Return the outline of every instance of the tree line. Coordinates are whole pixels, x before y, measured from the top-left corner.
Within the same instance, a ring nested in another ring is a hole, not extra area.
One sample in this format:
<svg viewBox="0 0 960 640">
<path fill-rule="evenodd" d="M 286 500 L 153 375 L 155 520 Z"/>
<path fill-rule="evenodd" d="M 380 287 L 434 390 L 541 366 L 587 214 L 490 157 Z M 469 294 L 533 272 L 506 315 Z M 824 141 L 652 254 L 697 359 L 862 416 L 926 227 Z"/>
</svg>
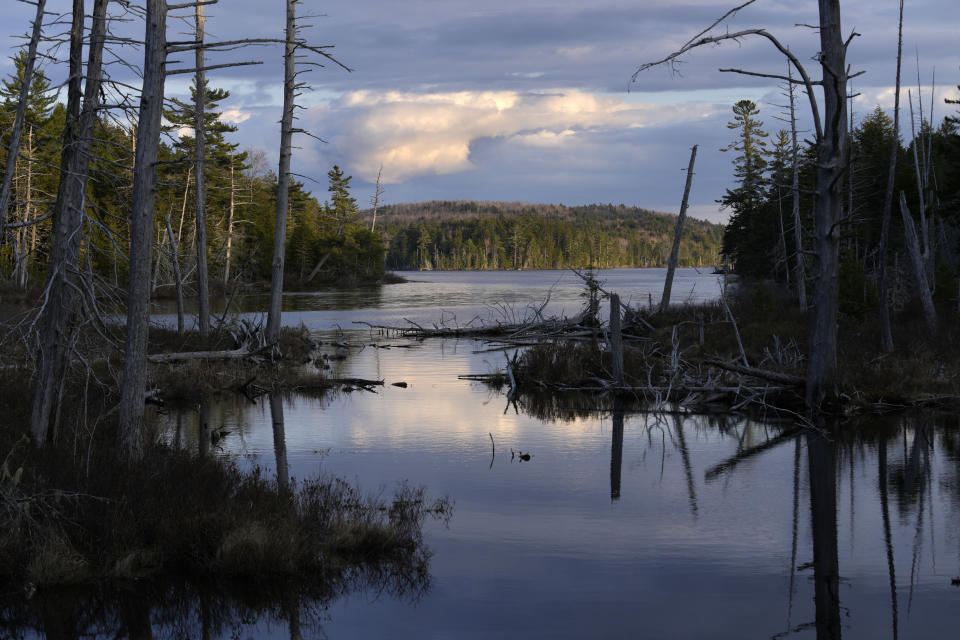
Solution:
<svg viewBox="0 0 960 640">
<path fill-rule="evenodd" d="M 279 340 L 281 295 L 286 281 L 300 277 L 342 279 L 346 271 L 375 277 L 382 269 L 382 249 L 374 236 L 356 222 L 356 204 L 349 196 L 349 179 L 335 166 L 328 175 L 330 200 L 322 205 L 294 179 L 289 167 L 294 135 L 308 132 L 296 126 L 296 98 L 310 88 L 303 74 L 326 64 L 347 68 L 330 55 L 328 46 L 310 44 L 296 10 L 301 0 L 285 0 L 284 36 L 212 42 L 206 35 L 204 9 L 218 0 L 198 0 L 181 3 L 147 0 L 142 7 L 111 0 L 74 0 L 63 12 L 47 11 L 47 0 L 22 0 L 36 9 L 26 48 L 16 58 L 16 73 L 2 85 L 2 171 L 0 175 L 0 273 L 21 288 L 36 284 L 42 293 L 22 336 L 35 374 L 30 430 L 39 444 L 54 440 L 62 417 L 59 406 L 67 379 L 90 376 L 109 394 L 120 389 L 117 413 L 119 447 L 133 459 L 141 455 L 151 294 L 172 283 L 178 301 L 178 331 L 183 332 L 184 287 L 194 285 L 200 338 L 206 340 L 211 330 L 210 285 L 270 280 L 270 306 L 265 330 L 252 337 L 268 348 Z M 221 120 L 217 104 L 229 95 L 207 85 L 207 70 L 263 63 L 255 60 L 212 64 L 206 56 L 251 45 L 283 45 L 284 91 L 277 173 L 265 170 L 262 153 L 239 152 L 227 138 L 233 130 Z M 105 382 L 78 345 L 94 336 L 104 340 L 99 349 L 122 359 L 122 371 L 111 366 Z M 65 103 L 54 104 L 51 84 L 44 73 L 44 60 L 66 65 Z M 168 77 L 189 73 L 193 78 L 190 101 L 171 100 L 165 93 Z M 168 40 L 167 18 L 194 23 L 187 40 Z M 113 76 L 116 67 L 136 71 L 141 85 L 135 88 Z M 121 22 L 142 26 L 143 39 L 116 35 Z M 126 311 L 122 339 L 106 317 Z M 304 266 L 291 273 L 284 267 L 299 260 Z"/>
<path fill-rule="evenodd" d="M 953 114 L 934 127 L 926 115 L 915 114 L 913 130 L 906 144 L 896 132 L 894 120 L 878 105 L 850 128 L 847 173 L 843 184 L 842 217 L 839 235 L 839 311 L 860 318 L 880 305 L 881 243 L 886 193 L 889 185 L 895 195 L 903 194 L 904 215 L 889 216 L 885 253 L 890 261 L 888 302 L 897 312 L 922 293 L 912 270 L 909 242 L 912 234 L 917 234 L 926 287 L 934 300 L 956 307 L 960 298 L 958 275 L 960 271 L 960 177 L 960 118 Z M 727 190 L 720 203 L 731 212 L 723 237 L 723 251 L 741 275 L 757 278 L 772 278 L 796 289 L 806 286 L 810 274 L 795 269 L 797 257 L 809 253 L 816 178 L 816 157 L 813 145 L 800 147 L 797 160 L 799 178 L 797 193 L 793 192 L 790 132 L 781 129 L 771 136 L 764 128 L 758 105 L 746 99 L 733 105 L 734 118 L 729 125 L 737 134 L 729 149 L 739 152 L 734 161 L 735 186 Z M 891 153 L 897 155 L 892 185 L 887 184 Z M 796 197 L 800 216 L 794 218 L 790 211 Z"/>
<path fill-rule="evenodd" d="M 671 248 L 676 217 L 640 208 L 606 204 L 567 207 L 562 205 L 461 201 L 433 201 L 380 207 L 381 227 L 387 244 L 386 264 L 389 269 L 463 270 L 532 269 L 646 267 L 665 267 Z M 714 266 L 719 259 L 722 226 L 691 219 L 680 248 L 680 264 L 684 266 Z"/>
<path fill-rule="evenodd" d="M 270 281 L 277 191 L 277 173 L 267 168 L 264 150 L 241 150 L 228 138 L 237 128 L 221 120 L 220 103 L 230 97 L 228 91 L 207 87 L 205 117 L 205 226 L 209 279 L 220 289 Z M 10 229 L 7 241 L 0 245 L 0 268 L 3 278 L 22 288 L 41 285 L 48 278 L 52 223 L 49 216 L 32 224 L 56 197 L 60 176 L 58 168 L 62 154 L 65 105 L 53 100 L 49 78 L 39 69 L 33 75 L 29 95 L 24 140 L 15 168 L 8 218 Z M 356 201 L 351 194 L 350 177 L 337 166 L 328 172 L 329 188 L 323 203 L 297 180 L 290 181 L 285 256 L 290 268 L 285 275 L 289 286 L 378 280 L 383 274 L 383 244 L 360 219 Z M 160 143 L 158 184 L 153 229 L 153 268 L 149 284 L 153 295 L 172 295 L 175 280 L 166 217 L 171 219 L 172 237 L 184 284 L 195 289 L 198 285 L 196 242 L 196 180 L 192 160 L 195 150 L 190 103 L 174 100 L 164 114 L 174 139 Z M 129 275 L 129 261 L 124 246 L 130 232 L 130 217 L 123 212 L 129 202 L 136 128 L 129 123 L 102 117 L 96 122 L 87 201 L 91 214 L 79 258 L 94 273 L 118 287 L 125 284 Z M 15 72 L 0 84 L 0 129 L 11 130 L 25 63 L 25 53 L 15 55 Z M 306 279 L 322 259 L 323 263 L 308 283 Z M 6 161 L 7 150 L 0 148 L 0 162 Z"/>
</svg>

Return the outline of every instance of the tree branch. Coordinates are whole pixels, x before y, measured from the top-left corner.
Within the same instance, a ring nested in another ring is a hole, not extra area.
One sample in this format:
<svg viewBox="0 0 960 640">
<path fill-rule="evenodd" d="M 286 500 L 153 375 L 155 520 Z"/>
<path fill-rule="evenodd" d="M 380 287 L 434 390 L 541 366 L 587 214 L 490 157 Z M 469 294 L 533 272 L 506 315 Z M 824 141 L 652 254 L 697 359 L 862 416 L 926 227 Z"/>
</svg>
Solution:
<svg viewBox="0 0 960 640">
<path fill-rule="evenodd" d="M 263 61 L 246 61 L 248 62 L 227 63 L 216 65 L 212 65 L 206 66 L 201 69 L 200 70 L 205 71 L 215 69 L 243 66 L 258 65 L 264 64 Z M 196 67 L 189 69 L 178 69 L 165 71 L 167 75 L 195 73 L 199 70 Z"/>
<path fill-rule="evenodd" d="M 811 80 L 805 68 L 795 56 L 775 37 L 764 29 L 754 28 L 716 36 L 696 37 L 685 44 L 679 49 L 660 60 L 642 64 L 631 76 L 631 83 L 635 82 L 640 73 L 654 67 L 673 62 L 679 57 L 696 48 L 710 44 L 719 44 L 728 40 L 739 40 L 748 36 L 761 36 L 773 44 L 790 62 L 800 75 L 803 81 L 810 103 L 818 142 L 823 136 L 823 128 L 814 91 L 814 84 L 822 84 L 822 81 L 816 83 Z M 726 16 L 750 3 L 746 3 L 724 15 Z M 717 20 L 711 27 L 716 26 L 721 20 Z M 708 29 L 697 35 L 705 34 Z"/>
<path fill-rule="evenodd" d="M 789 83 L 802 85 L 807 84 L 802 80 L 794 79 L 783 75 L 762 73 L 733 68 L 719 68 L 718 72 L 727 72 L 759 77 L 770 78 L 785 81 Z M 822 85 L 822 81 L 812 81 L 811 84 L 816 85 Z"/>
</svg>

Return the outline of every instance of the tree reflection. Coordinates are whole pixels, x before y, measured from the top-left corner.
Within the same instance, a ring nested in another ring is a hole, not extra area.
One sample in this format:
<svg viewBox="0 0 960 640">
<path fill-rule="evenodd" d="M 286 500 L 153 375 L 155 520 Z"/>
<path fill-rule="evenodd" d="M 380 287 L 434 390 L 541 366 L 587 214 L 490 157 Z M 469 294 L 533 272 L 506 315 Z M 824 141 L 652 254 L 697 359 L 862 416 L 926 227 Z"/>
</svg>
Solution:
<svg viewBox="0 0 960 640">
<path fill-rule="evenodd" d="M 611 500 L 614 501 L 619 500 L 621 491 L 621 477 L 623 450 L 624 420 L 624 412 L 621 404 L 615 400 L 612 415 L 612 437 L 610 470 Z"/>
<path fill-rule="evenodd" d="M 269 399 L 273 436 L 278 485 L 282 488 L 287 488 L 289 484 L 289 473 L 287 460 L 285 434 L 283 402 L 281 394 L 276 390 L 270 392 Z"/>
<path fill-rule="evenodd" d="M 841 636 L 838 547 L 837 540 L 836 461 L 836 443 L 819 431 L 809 430 L 806 437 L 809 471 L 811 526 L 813 541 L 814 587 L 815 596 L 817 640 L 838 640 Z"/>
<path fill-rule="evenodd" d="M 334 601 L 351 593 L 367 593 L 413 601 L 419 600 L 429 586 L 429 573 L 424 561 L 410 562 L 393 561 L 376 566 L 340 570 L 309 581 L 292 581 L 283 583 L 235 584 L 166 581 L 130 584 L 115 587 L 58 589 L 39 592 L 30 599 L 9 595 L 0 602 L 0 638 L 13 638 L 39 636 L 51 640 L 65 640 L 125 638 L 132 640 L 151 640 L 155 638 L 221 638 L 248 637 L 249 630 L 282 624 L 288 629 L 291 640 L 322 636 L 322 626 L 329 618 L 328 609 Z"/>
</svg>

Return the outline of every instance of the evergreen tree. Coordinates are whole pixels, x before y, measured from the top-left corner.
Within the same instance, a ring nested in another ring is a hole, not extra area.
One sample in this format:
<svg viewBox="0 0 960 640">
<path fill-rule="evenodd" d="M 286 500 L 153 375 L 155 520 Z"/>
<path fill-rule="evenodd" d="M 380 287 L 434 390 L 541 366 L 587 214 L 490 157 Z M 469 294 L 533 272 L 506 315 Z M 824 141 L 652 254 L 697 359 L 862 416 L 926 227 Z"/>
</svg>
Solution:
<svg viewBox="0 0 960 640">
<path fill-rule="evenodd" d="M 723 252 L 734 264 L 736 271 L 745 275 L 763 276 L 771 274 L 774 266 L 777 241 L 777 226 L 763 205 L 767 195 L 764 174 L 768 164 L 767 133 L 762 130 L 763 123 L 755 118 L 760 113 L 756 104 L 749 100 L 741 100 L 733 106 L 734 119 L 727 124 L 727 129 L 737 130 L 737 136 L 731 144 L 721 151 L 734 151 L 738 153 L 734 160 L 734 173 L 737 183 L 735 188 L 727 190 L 720 202 L 723 208 L 731 210 L 731 215 L 724 235 Z"/>
<path fill-rule="evenodd" d="M 37 127 L 42 126 L 49 118 L 57 98 L 51 88 L 50 83 L 42 69 L 35 69 L 31 81 L 25 123 Z M 0 83 L 0 95 L 3 99 L 2 112 L 3 123 L 5 127 L 11 123 L 19 98 L 20 88 L 22 84 L 27 54 L 26 50 L 21 50 L 13 58 L 15 68 L 14 72 Z"/>
<path fill-rule="evenodd" d="M 350 182 L 353 176 L 345 176 L 339 166 L 335 165 L 328 173 L 329 185 L 328 190 L 330 194 L 330 203 L 328 207 L 328 212 L 334 216 L 336 220 L 346 220 L 355 215 L 358 211 L 357 200 L 350 195 Z"/>
</svg>

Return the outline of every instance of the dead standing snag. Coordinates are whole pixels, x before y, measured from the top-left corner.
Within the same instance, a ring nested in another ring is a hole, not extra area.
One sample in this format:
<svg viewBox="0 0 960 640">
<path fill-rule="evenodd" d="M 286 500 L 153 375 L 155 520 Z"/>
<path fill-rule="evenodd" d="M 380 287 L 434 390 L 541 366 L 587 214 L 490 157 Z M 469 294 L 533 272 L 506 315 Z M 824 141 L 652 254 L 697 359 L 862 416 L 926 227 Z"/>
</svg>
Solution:
<svg viewBox="0 0 960 640">
<path fill-rule="evenodd" d="M 845 51 L 857 33 L 853 32 L 845 41 L 841 34 L 840 0 L 819 0 L 819 19 L 820 51 L 817 57 L 822 69 L 822 78 L 814 81 L 795 55 L 775 37 L 764 29 L 756 28 L 714 35 L 707 35 L 724 20 L 755 2 L 750 0 L 729 11 L 674 52 L 660 60 L 641 65 L 631 77 L 632 83 L 646 69 L 665 64 L 672 65 L 687 52 L 705 45 L 715 45 L 729 40 L 738 41 L 751 37 L 761 37 L 771 43 L 790 63 L 800 76 L 800 80 L 778 74 L 752 72 L 739 69 L 720 69 L 720 71 L 778 79 L 803 85 L 808 96 L 816 136 L 817 158 L 817 196 L 814 218 L 813 252 L 816 262 L 814 266 L 814 289 L 810 319 L 810 347 L 806 380 L 806 401 L 809 408 L 817 408 L 834 385 L 836 376 L 837 322 L 839 262 L 839 225 L 842 220 L 843 184 L 847 166 L 847 80 L 860 74 L 847 74 Z M 823 94 L 823 117 L 815 93 L 815 87 L 821 87 Z"/>
</svg>

